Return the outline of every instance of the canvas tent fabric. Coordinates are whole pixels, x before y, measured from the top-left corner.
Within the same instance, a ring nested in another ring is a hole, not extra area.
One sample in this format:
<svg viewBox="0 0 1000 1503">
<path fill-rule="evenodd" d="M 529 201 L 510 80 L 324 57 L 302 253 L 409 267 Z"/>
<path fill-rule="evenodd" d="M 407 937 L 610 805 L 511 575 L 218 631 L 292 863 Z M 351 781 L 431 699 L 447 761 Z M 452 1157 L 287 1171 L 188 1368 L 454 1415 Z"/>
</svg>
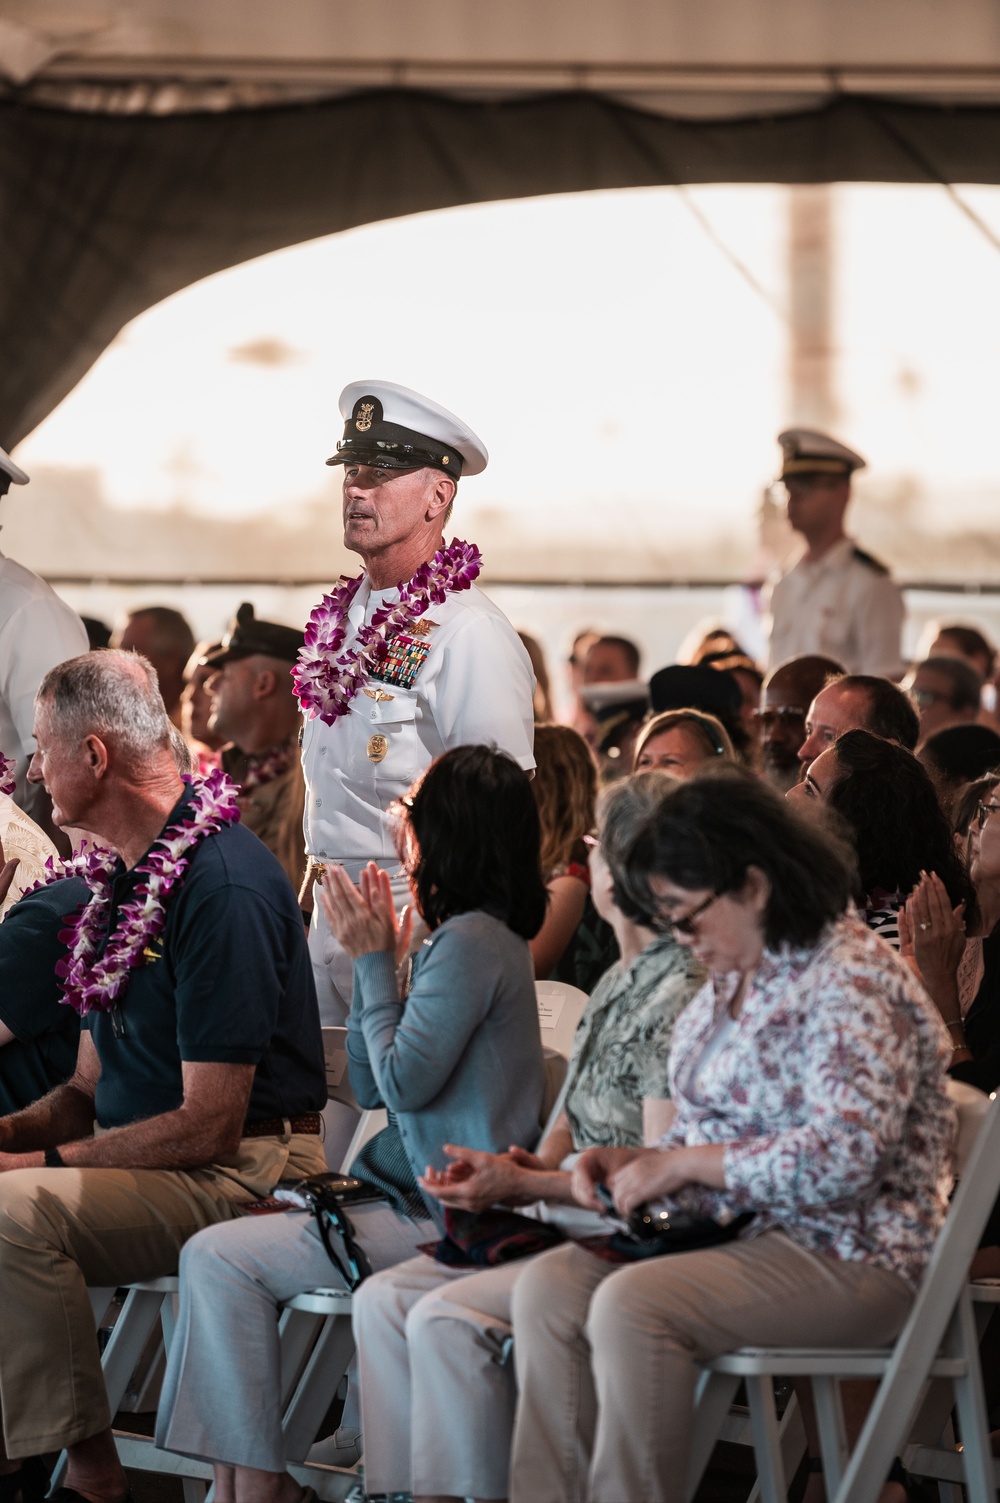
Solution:
<svg viewBox="0 0 1000 1503">
<path fill-rule="evenodd" d="M 415 90 L 379 89 L 290 106 L 156 115 L 61 110 L 9 97 L 0 103 L 0 348 L 0 443 L 10 450 L 69 392 L 130 318 L 195 280 L 268 251 L 364 223 L 463 203 L 598 189 L 671 184 L 827 181 L 1000 182 L 1000 109 L 990 105 L 918 104 L 880 97 L 835 96 L 813 108 L 736 118 L 679 118 L 635 108 L 592 91 L 511 98 L 459 98 Z M 378 287 L 344 287 L 344 298 L 378 300 Z"/>
</svg>

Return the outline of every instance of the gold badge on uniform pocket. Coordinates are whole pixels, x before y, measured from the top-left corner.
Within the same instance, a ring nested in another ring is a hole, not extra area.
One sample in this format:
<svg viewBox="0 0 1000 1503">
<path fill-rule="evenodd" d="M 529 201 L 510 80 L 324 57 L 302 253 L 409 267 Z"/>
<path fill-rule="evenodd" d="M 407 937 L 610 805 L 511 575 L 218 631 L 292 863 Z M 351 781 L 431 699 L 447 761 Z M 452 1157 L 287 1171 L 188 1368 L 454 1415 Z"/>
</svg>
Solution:
<svg viewBox="0 0 1000 1503">
<path fill-rule="evenodd" d="M 368 740 L 366 751 L 369 760 L 376 764 L 384 760 L 388 749 L 388 740 L 382 733 L 375 733 Z"/>
</svg>

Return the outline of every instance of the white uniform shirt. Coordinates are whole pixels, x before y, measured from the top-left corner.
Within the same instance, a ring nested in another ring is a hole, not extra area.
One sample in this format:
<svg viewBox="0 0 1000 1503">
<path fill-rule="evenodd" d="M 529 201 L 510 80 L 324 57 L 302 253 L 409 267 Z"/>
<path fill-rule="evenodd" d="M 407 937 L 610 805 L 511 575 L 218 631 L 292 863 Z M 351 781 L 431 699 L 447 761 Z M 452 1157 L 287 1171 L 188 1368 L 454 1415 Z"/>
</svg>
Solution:
<svg viewBox="0 0 1000 1503">
<path fill-rule="evenodd" d="M 770 623 L 769 668 L 797 654 L 819 654 L 837 659 L 850 672 L 899 678 L 903 671 L 901 640 L 905 609 L 901 591 L 886 572 L 859 553 L 853 540 L 845 537 L 816 562 L 799 561 L 773 585 L 770 597 Z"/>
<path fill-rule="evenodd" d="M 328 727 L 317 717 L 306 720 L 303 735 L 303 764 L 307 785 L 304 825 L 307 852 L 316 858 L 353 862 L 397 860 L 388 810 L 432 760 L 452 746 L 487 743 L 507 752 L 526 770 L 533 768 L 533 672 L 525 649 L 504 614 L 474 586 L 467 591 L 449 595 L 442 605 L 432 605 L 420 620 L 436 623 L 418 641 L 429 648 L 410 688 L 369 678 L 365 688 L 390 697 L 376 700 L 362 689 L 353 697 L 350 712 Z M 349 614 L 348 648 L 357 630 L 386 600 L 395 601 L 396 588 L 374 592 L 366 581 L 356 593 Z M 375 762 L 368 754 L 372 736 L 385 737 L 385 758 Z"/>
<path fill-rule="evenodd" d="M 90 649 L 86 631 L 78 615 L 36 574 L 0 553 L 0 752 L 21 762 L 34 753 L 35 743 L 32 734 L 35 694 L 45 674 L 53 667 Z"/>
</svg>

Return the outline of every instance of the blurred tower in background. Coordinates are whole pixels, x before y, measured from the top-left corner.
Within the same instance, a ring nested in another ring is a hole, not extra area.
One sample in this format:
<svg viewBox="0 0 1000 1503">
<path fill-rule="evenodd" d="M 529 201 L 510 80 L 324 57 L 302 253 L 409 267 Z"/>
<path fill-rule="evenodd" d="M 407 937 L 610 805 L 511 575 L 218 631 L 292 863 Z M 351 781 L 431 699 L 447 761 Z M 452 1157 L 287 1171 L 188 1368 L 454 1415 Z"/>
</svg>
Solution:
<svg viewBox="0 0 1000 1503">
<path fill-rule="evenodd" d="M 839 417 L 836 384 L 834 308 L 835 290 L 835 213 L 834 188 L 828 184 L 792 186 L 788 193 L 787 255 L 789 333 L 787 423 L 836 431 Z"/>
<path fill-rule="evenodd" d="M 786 246 L 788 330 L 787 382 L 783 426 L 806 426 L 836 433 L 839 423 L 835 339 L 835 213 L 834 188 L 828 184 L 791 186 L 788 190 Z M 756 565 L 755 572 L 765 573 L 795 545 L 785 517 L 783 487 L 764 488 L 759 515 L 759 536 L 764 561 Z"/>
</svg>

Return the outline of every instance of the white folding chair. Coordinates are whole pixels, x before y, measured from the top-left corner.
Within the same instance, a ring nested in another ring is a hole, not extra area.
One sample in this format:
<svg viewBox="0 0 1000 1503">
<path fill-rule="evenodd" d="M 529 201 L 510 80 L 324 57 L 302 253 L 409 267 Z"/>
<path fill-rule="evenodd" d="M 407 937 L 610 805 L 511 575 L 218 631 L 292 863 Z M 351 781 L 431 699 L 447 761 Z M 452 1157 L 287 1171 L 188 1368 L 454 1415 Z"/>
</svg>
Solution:
<svg viewBox="0 0 1000 1503">
<path fill-rule="evenodd" d="M 1000 1187 L 1000 1101 L 966 1090 L 957 1092 L 961 1125 L 968 1138 L 978 1118 L 979 1130 L 911 1313 L 893 1347 L 882 1349 L 742 1349 L 705 1363 L 699 1385 L 688 1485 L 688 1498 L 693 1496 L 738 1383 L 746 1382 L 762 1498 L 768 1503 L 785 1503 L 786 1485 L 772 1386 L 773 1377 L 812 1377 L 828 1500 L 832 1503 L 875 1503 L 894 1457 L 904 1451 L 914 1417 L 932 1379 L 946 1380 L 951 1386 L 961 1428 L 961 1470 L 969 1503 L 996 1503 L 968 1269 Z M 879 1378 L 880 1387 L 852 1455 L 848 1458 L 838 1383 L 845 1378 Z"/>
<path fill-rule="evenodd" d="M 568 1059 L 572 1049 L 573 1036 L 589 998 L 585 992 L 567 983 L 542 980 L 535 983 L 540 1030 L 543 1047 Z"/>
</svg>

